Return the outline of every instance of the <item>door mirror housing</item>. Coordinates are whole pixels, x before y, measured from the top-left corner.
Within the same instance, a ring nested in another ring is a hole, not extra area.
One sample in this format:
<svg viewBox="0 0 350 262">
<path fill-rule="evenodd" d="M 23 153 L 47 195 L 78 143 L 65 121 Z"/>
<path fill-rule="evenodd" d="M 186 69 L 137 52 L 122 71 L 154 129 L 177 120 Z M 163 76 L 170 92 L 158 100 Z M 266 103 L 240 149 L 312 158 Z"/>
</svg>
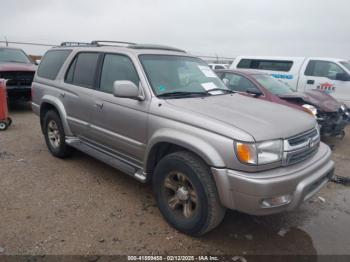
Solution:
<svg viewBox="0 0 350 262">
<path fill-rule="evenodd" d="M 132 82 L 127 80 L 122 80 L 124 81 L 115 81 L 113 84 L 113 94 L 115 97 L 126 98 L 132 99 L 140 101 L 144 100 L 144 96 L 142 90 L 142 88 L 140 88 L 137 86 Z"/>
<path fill-rule="evenodd" d="M 336 80 L 343 81 L 348 81 L 350 80 L 350 76 L 346 73 L 337 73 L 336 76 Z"/>
<path fill-rule="evenodd" d="M 251 88 L 250 88 L 248 89 L 247 89 L 246 93 L 253 95 L 255 96 L 253 97 L 259 97 L 263 95 L 263 94 L 260 90 Z"/>
</svg>

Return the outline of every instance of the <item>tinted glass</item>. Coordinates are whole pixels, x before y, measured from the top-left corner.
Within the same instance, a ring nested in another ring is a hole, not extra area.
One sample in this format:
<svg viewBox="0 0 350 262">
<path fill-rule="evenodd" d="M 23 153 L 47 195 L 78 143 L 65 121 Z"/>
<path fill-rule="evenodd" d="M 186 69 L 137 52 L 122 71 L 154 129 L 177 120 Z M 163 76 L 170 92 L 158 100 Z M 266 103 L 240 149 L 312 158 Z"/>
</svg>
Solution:
<svg viewBox="0 0 350 262">
<path fill-rule="evenodd" d="M 305 75 L 310 76 L 320 77 L 324 77 L 335 80 L 338 73 L 345 73 L 345 72 L 341 67 L 336 64 L 332 62 L 324 61 L 319 61 L 314 60 L 310 61 L 305 72 Z"/>
<path fill-rule="evenodd" d="M 26 63 L 31 63 L 31 62 L 23 51 L 18 49 L 14 49 L 0 48 L 0 62 L 7 62 Z"/>
<path fill-rule="evenodd" d="M 218 88 L 223 89 L 227 89 L 227 88 L 218 77 L 205 62 L 198 58 L 180 56 L 162 55 L 141 55 L 140 58 L 142 64 L 154 91 L 158 95 L 171 92 L 205 92 L 209 90 Z"/>
<path fill-rule="evenodd" d="M 350 71 L 350 62 L 346 61 L 341 61 L 343 62 L 339 62 L 344 66 Z"/>
<path fill-rule="evenodd" d="M 223 81 L 230 90 L 237 92 L 247 92 L 248 90 L 252 90 L 259 91 L 258 89 L 251 81 L 244 77 L 236 74 L 226 73 L 224 76 Z"/>
<path fill-rule="evenodd" d="M 293 63 L 292 61 L 288 61 L 268 60 L 248 59 L 243 59 L 238 63 L 237 68 L 254 69 L 266 70 L 275 71 L 282 71 L 286 72 L 290 71 L 291 67 L 292 67 Z"/>
<path fill-rule="evenodd" d="M 95 79 L 98 59 L 100 54 L 96 53 L 79 53 L 71 65 L 67 73 L 66 77 L 66 81 L 71 83 L 77 85 L 90 88 L 93 88 L 95 84 Z"/>
<path fill-rule="evenodd" d="M 69 54 L 70 54 L 71 50 L 51 50 L 53 51 L 48 51 L 44 56 L 40 63 L 38 70 L 38 75 L 41 77 L 53 80 L 56 78 L 59 71 Z"/>
<path fill-rule="evenodd" d="M 293 92 L 287 84 L 268 75 L 254 75 L 253 77 L 264 87 L 270 91 L 272 93 L 276 95 L 288 94 L 293 93 Z"/>
<path fill-rule="evenodd" d="M 101 75 L 100 90 L 105 92 L 112 93 L 113 91 L 113 85 L 114 81 L 124 80 L 128 80 L 132 82 L 137 86 L 139 85 L 139 78 L 131 60 L 127 57 L 123 55 L 107 54 L 104 59 L 102 71 Z"/>
</svg>

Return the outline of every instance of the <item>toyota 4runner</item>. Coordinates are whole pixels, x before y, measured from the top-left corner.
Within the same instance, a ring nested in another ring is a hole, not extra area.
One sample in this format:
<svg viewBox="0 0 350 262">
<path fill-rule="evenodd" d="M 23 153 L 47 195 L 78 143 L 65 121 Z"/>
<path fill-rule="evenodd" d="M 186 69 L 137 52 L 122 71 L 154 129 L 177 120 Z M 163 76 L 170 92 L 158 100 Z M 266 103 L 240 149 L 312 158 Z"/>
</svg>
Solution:
<svg viewBox="0 0 350 262">
<path fill-rule="evenodd" d="M 90 43 L 65 43 L 48 51 L 42 59 L 32 85 L 33 101 L 32 106 L 35 113 L 40 116 L 41 127 L 49 150 L 55 157 L 66 158 L 74 147 L 118 169 L 142 182 L 151 181 L 160 211 L 168 222 L 178 230 L 191 235 L 201 235 L 216 227 L 222 220 L 227 208 L 255 215 L 265 215 L 293 209 L 312 196 L 327 183 L 333 173 L 334 165 L 329 147 L 321 142 L 315 119 L 303 112 L 284 106 L 243 96 L 230 91 L 203 61 L 181 50 L 165 46 L 145 45 L 121 42 L 94 41 Z"/>
</svg>

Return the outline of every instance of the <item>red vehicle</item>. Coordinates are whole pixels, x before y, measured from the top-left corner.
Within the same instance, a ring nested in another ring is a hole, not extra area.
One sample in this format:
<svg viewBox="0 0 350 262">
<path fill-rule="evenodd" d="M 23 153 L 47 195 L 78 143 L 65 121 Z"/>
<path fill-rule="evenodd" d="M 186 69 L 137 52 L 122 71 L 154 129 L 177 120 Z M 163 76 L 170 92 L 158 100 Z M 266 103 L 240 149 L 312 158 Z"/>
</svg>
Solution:
<svg viewBox="0 0 350 262">
<path fill-rule="evenodd" d="M 6 130 L 11 124 L 12 122 L 11 118 L 9 117 L 8 116 L 7 100 L 6 83 L 4 80 L 5 79 L 0 79 L 0 131 Z"/>
<path fill-rule="evenodd" d="M 15 48 L 4 47 L 0 47 L 0 78 L 7 79 L 7 91 L 9 100 L 22 100 L 29 101 L 31 98 L 31 86 L 37 66 L 35 64 L 26 54 L 23 50 Z"/>
<path fill-rule="evenodd" d="M 345 134 L 344 128 L 350 122 L 350 113 L 348 108 L 337 101 L 331 96 L 317 90 L 313 90 L 301 93 L 293 91 L 289 86 L 267 74 L 259 72 L 238 70 L 216 70 L 217 74 L 231 90 L 242 94 L 277 103 L 310 113 L 316 118 L 320 126 L 321 134 L 323 136 L 337 136 L 342 138 Z"/>
</svg>

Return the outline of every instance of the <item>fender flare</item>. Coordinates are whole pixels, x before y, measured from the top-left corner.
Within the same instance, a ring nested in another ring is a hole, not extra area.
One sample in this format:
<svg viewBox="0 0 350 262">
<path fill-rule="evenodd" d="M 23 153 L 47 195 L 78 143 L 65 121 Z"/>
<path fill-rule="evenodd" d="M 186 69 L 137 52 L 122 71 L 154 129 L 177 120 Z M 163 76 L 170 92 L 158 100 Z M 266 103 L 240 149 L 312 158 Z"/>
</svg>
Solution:
<svg viewBox="0 0 350 262">
<path fill-rule="evenodd" d="M 200 157 L 211 167 L 225 167 L 225 162 L 216 149 L 211 144 L 197 136 L 183 132 L 179 130 L 164 128 L 154 133 L 150 139 L 147 147 L 144 162 L 144 170 L 147 170 L 148 161 L 151 151 L 157 144 L 162 143 L 170 143 L 185 148 L 190 151 L 196 154 Z"/>
<path fill-rule="evenodd" d="M 40 114 L 41 112 L 43 103 L 47 103 L 55 107 L 58 112 L 61 119 L 61 122 L 63 126 L 66 136 L 71 136 L 73 135 L 68 124 L 67 118 L 67 114 L 63 104 L 59 99 L 53 96 L 49 95 L 44 95 L 42 99 L 41 98 L 40 110 Z"/>
</svg>

